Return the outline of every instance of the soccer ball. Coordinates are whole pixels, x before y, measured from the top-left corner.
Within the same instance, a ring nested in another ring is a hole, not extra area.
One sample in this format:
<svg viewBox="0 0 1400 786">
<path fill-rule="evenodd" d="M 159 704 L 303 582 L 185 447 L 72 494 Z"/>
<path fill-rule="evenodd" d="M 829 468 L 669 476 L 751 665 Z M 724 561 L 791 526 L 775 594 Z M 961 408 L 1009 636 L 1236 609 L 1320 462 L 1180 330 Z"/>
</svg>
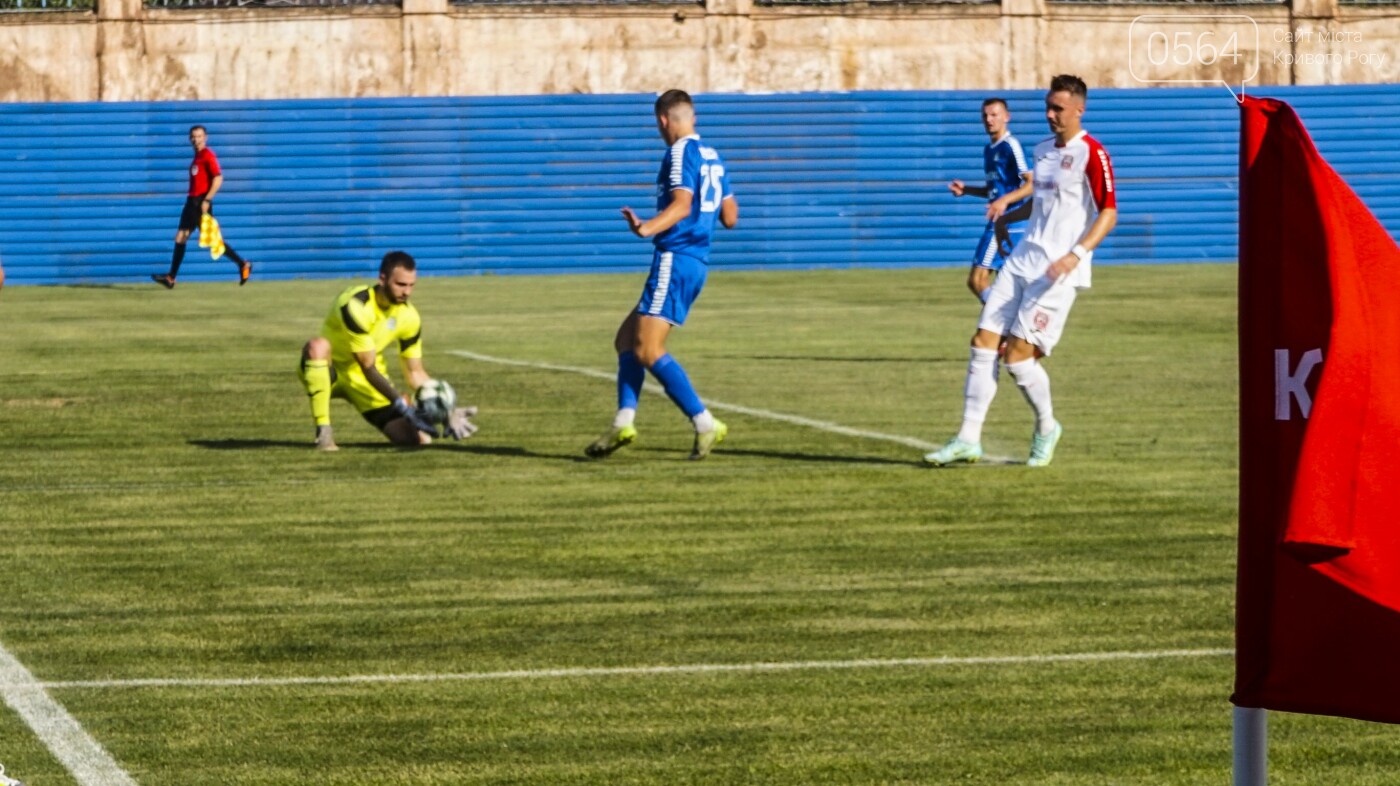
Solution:
<svg viewBox="0 0 1400 786">
<path fill-rule="evenodd" d="M 433 423 L 446 425 L 456 405 L 456 394 L 452 387 L 445 381 L 433 379 L 429 379 L 417 390 L 415 396 L 417 409 L 424 418 Z"/>
</svg>

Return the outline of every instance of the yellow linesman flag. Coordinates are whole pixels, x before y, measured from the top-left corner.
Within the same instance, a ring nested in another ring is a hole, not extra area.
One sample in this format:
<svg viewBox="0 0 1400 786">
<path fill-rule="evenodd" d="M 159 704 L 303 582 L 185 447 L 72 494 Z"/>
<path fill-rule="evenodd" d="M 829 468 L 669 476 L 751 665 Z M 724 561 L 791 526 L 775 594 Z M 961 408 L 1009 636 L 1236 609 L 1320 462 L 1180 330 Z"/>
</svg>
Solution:
<svg viewBox="0 0 1400 786">
<path fill-rule="evenodd" d="M 202 216 L 199 231 L 199 247 L 210 249 L 211 259 L 217 259 L 224 255 L 226 249 L 218 222 L 211 214 L 206 213 Z"/>
</svg>

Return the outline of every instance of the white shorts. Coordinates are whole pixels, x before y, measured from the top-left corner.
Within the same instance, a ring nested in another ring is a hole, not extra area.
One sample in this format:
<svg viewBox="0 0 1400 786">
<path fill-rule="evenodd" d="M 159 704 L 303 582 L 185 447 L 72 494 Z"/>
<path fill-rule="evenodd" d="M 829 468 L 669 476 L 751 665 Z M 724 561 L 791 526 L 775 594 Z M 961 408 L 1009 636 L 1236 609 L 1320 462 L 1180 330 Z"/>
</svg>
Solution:
<svg viewBox="0 0 1400 786">
<path fill-rule="evenodd" d="M 1016 336 L 1039 348 L 1047 357 L 1061 338 L 1065 323 L 1077 295 L 1077 288 L 1065 283 L 1056 283 L 1042 275 L 1033 280 L 1003 271 L 997 277 L 990 290 L 978 323 L 978 328 L 1002 335 Z"/>
</svg>

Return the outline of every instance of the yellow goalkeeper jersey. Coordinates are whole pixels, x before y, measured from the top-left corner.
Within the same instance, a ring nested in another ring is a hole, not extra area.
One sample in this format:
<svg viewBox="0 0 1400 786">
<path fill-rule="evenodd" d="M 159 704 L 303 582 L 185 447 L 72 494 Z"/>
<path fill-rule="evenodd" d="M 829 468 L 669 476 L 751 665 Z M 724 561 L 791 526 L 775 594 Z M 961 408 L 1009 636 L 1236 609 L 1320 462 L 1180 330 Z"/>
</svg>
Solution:
<svg viewBox="0 0 1400 786">
<path fill-rule="evenodd" d="M 386 373 L 384 350 L 396 341 L 399 355 L 402 359 L 421 358 L 423 349 L 420 314 L 412 304 L 392 305 L 386 309 L 381 309 L 374 295 L 374 284 L 351 286 L 338 295 L 323 324 L 321 335 L 332 344 L 332 364 L 337 367 L 358 366 L 353 355 L 372 350 L 376 352 L 376 364 L 382 373 Z"/>
</svg>

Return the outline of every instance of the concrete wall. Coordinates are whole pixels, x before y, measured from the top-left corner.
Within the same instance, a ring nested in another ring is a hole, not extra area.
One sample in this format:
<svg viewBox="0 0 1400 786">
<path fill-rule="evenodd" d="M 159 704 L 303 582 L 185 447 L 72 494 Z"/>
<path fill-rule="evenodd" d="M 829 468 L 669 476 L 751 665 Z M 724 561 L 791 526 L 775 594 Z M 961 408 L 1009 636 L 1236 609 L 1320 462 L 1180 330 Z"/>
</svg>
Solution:
<svg viewBox="0 0 1400 786">
<path fill-rule="evenodd" d="M 446 0 L 404 0 L 403 7 L 322 8 L 146 9 L 139 0 L 99 0 L 98 14 L 0 14 L 0 98 L 6 101 L 187 100 L 648 92 L 675 85 L 699 92 L 1040 88 L 1054 72 L 1079 73 L 1094 87 L 1141 85 L 1130 67 L 1132 20 L 1141 14 L 1170 15 L 1161 25 L 1174 31 L 1258 34 L 1257 86 L 1400 82 L 1400 6 L 1339 6 L 1335 0 L 1292 0 L 1291 5 L 1067 5 L 1035 0 L 1003 0 L 1002 4 L 791 7 L 754 6 L 751 0 L 709 0 L 708 6 L 451 7 Z M 1237 84 L 1254 69 L 1248 65 L 1192 63 L 1147 75 L 1159 79 L 1220 79 Z"/>
</svg>

